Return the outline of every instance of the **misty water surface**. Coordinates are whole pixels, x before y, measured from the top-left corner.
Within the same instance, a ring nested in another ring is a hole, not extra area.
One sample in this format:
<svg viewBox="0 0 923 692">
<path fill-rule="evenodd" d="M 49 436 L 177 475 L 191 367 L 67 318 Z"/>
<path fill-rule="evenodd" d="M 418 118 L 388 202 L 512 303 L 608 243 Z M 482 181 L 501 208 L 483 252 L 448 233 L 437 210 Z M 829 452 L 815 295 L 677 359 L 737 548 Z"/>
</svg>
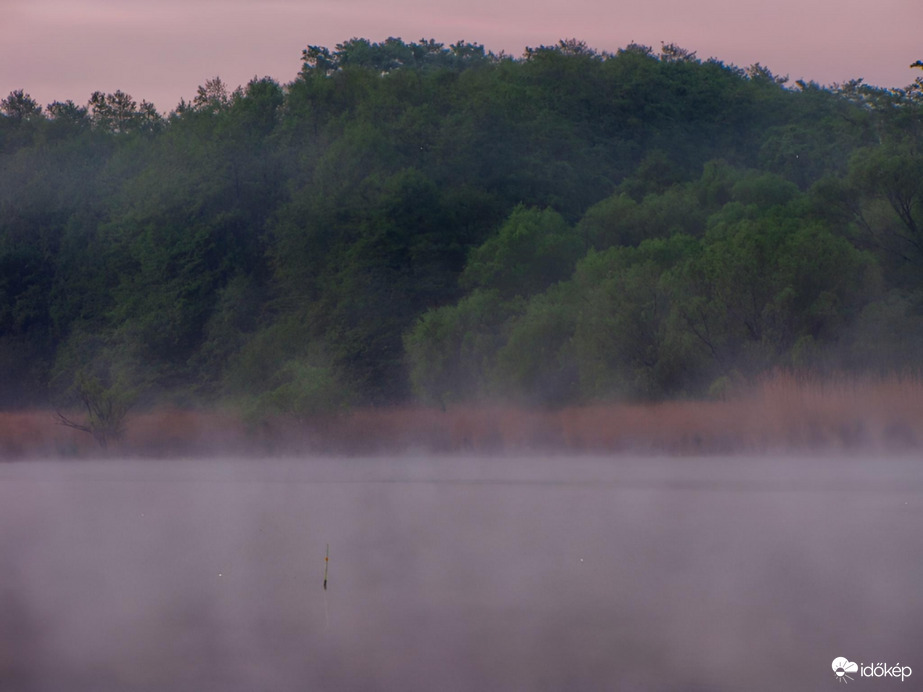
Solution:
<svg viewBox="0 0 923 692">
<path fill-rule="evenodd" d="M 923 507 L 923 475 L 917 458 L 837 458 L 425 458 L 27 462 L 0 466 L 0 690 L 32 690 L 818 690 L 837 685 L 829 664 L 835 657 L 908 664 L 923 681 L 923 553 L 919 546 Z M 912 682 L 857 680 L 858 689 L 914 689 Z M 323 591 L 324 551 L 330 543 L 329 590 Z"/>
</svg>

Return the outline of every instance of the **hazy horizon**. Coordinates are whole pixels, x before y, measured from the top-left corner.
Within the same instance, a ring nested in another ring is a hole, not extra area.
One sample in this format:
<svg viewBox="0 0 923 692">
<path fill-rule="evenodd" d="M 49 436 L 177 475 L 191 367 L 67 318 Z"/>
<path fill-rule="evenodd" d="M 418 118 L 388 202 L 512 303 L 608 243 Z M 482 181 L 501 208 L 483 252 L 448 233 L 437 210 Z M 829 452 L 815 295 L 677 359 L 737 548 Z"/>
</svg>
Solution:
<svg viewBox="0 0 923 692">
<path fill-rule="evenodd" d="M 693 4 L 671 0 L 632 1 L 616 5 L 595 0 L 494 2 L 471 0 L 462 7 L 445 1 L 398 0 L 387 7 L 364 0 L 347 0 L 339 3 L 237 0 L 163 0 L 155 5 L 137 0 L 125 0 L 116 6 L 99 0 L 5 0 L 0 7 L 0 19 L 7 30 L 0 52 L 0 93 L 22 88 L 41 104 L 70 99 L 84 105 L 93 91 L 128 91 L 136 100 L 147 99 L 165 113 L 194 96 L 198 85 L 217 75 L 233 87 L 257 76 L 270 76 L 283 83 L 293 80 L 299 71 L 301 50 L 309 44 L 331 47 L 354 36 L 380 41 L 392 35 L 408 41 L 429 38 L 448 44 L 461 40 L 482 43 L 488 50 L 520 56 L 526 46 L 551 45 L 564 38 L 576 38 L 601 51 L 614 51 L 634 41 L 659 48 L 662 43 L 675 43 L 706 59 L 710 57 L 743 67 L 759 62 L 777 74 L 828 84 L 859 78 L 877 86 L 905 87 L 920 73 L 908 66 L 923 56 L 917 36 L 923 9 L 916 0 L 887 0 L 873 5 L 855 0 L 782 0 L 772 5 L 713 0 Z"/>
</svg>

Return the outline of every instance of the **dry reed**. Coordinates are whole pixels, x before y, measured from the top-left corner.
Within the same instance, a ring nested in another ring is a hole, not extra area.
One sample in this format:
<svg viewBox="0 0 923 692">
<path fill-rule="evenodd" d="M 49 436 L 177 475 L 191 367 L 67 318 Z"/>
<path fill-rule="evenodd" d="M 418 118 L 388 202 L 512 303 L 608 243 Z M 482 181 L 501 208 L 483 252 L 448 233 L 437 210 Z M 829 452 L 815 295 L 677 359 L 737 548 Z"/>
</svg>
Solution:
<svg viewBox="0 0 923 692">
<path fill-rule="evenodd" d="M 686 454 L 821 449 L 860 449 L 899 450 L 919 447 L 923 441 L 923 379 L 913 376 L 823 378 L 797 373 L 775 372 L 761 379 L 754 387 L 719 401 L 670 401 L 649 404 L 603 403 L 551 411 L 498 406 L 454 406 L 445 411 L 420 407 L 360 408 L 341 415 L 314 418 L 307 421 L 280 418 L 249 426 L 231 414 L 213 411 L 163 410 L 136 414 L 129 418 L 124 439 L 111 453 L 146 456 L 206 454 L 324 453 L 361 454 L 415 450 L 426 452 L 526 452 L 532 450 L 587 452 L 647 451 Z M 41 411 L 0 413 L 0 458 L 11 459 L 39 456 L 87 456 L 99 453 L 90 437 L 54 423 L 52 413 Z"/>
</svg>

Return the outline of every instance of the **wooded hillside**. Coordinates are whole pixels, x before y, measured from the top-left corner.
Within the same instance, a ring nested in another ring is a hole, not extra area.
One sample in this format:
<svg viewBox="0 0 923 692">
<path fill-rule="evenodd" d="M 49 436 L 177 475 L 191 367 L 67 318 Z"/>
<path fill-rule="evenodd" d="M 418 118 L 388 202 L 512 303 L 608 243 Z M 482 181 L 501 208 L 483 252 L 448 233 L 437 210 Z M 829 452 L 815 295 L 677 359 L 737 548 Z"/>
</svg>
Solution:
<svg viewBox="0 0 923 692">
<path fill-rule="evenodd" d="M 260 77 L 235 91 L 213 78 L 167 116 L 124 93 L 93 93 L 86 105 L 56 102 L 43 107 L 18 89 L 0 104 L 0 403 L 7 408 L 63 403 L 82 387 L 94 386 L 112 396 L 173 405 L 230 401 L 257 412 L 305 415 L 360 404 L 508 401 L 548 405 L 714 395 L 775 367 L 864 372 L 920 370 L 923 354 L 923 80 L 901 91 L 872 88 L 859 81 L 831 87 L 782 79 L 760 64 L 743 69 L 666 44 L 659 52 L 636 44 L 607 55 L 574 40 L 529 50 L 520 58 L 490 54 L 480 44 L 351 40 L 330 49 L 308 46 L 296 79 L 285 85 Z"/>
</svg>

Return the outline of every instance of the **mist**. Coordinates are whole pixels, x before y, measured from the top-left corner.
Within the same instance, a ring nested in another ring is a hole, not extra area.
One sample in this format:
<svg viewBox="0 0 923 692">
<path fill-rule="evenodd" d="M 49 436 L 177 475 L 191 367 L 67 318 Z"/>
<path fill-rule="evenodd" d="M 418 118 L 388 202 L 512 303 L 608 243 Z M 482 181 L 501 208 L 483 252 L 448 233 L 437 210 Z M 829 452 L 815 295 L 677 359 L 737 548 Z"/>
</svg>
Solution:
<svg viewBox="0 0 923 692">
<path fill-rule="evenodd" d="M 918 588 L 923 559 L 916 546 L 923 507 L 918 459 L 899 456 L 873 458 L 856 454 L 795 457 L 412 456 L 364 458 L 42 461 L 0 466 L 0 690 L 462 690 L 481 689 L 590 690 L 814 690 L 833 683 L 831 659 L 899 663 L 923 670 L 918 644 L 923 638 L 923 595 Z M 326 545 L 330 546 L 328 590 L 322 589 Z"/>
</svg>

